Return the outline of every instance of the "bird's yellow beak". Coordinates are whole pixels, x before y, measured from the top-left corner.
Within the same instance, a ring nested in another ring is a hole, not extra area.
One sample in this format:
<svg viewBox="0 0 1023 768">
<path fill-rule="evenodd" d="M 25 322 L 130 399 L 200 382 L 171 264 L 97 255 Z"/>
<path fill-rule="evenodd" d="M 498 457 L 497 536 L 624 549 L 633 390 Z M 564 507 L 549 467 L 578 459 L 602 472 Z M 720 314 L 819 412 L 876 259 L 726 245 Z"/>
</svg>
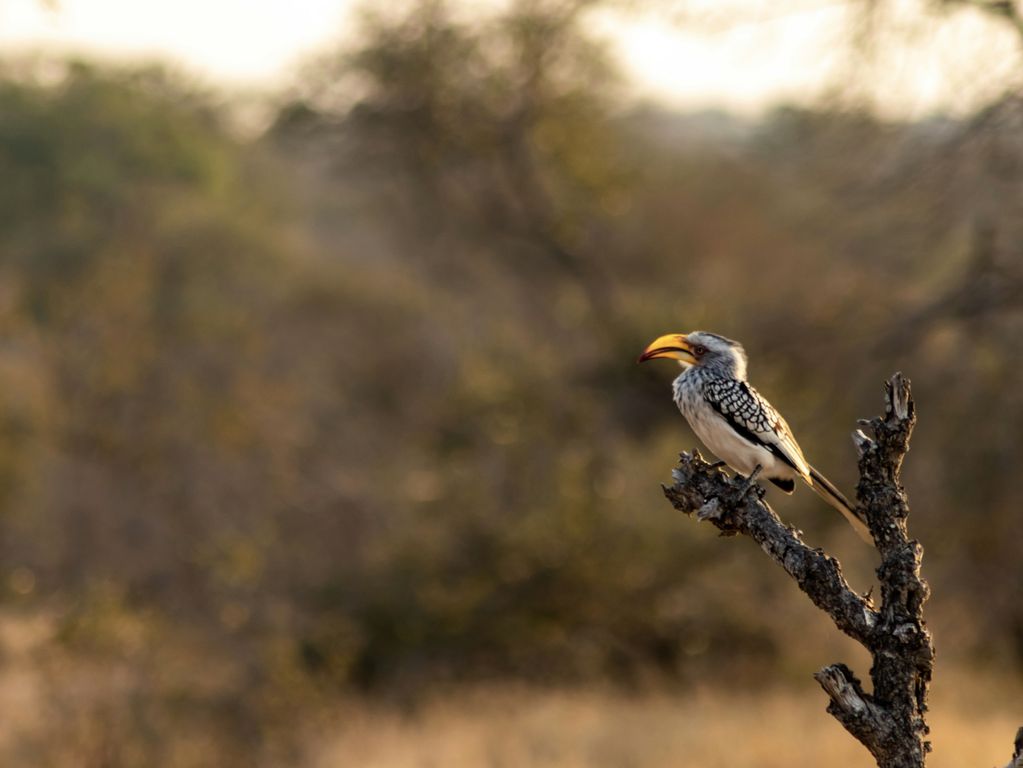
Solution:
<svg viewBox="0 0 1023 768">
<path fill-rule="evenodd" d="M 672 358 L 690 364 L 695 364 L 696 359 L 692 354 L 685 334 L 667 334 L 659 337 L 649 344 L 639 357 L 637 363 L 657 358 Z"/>
</svg>

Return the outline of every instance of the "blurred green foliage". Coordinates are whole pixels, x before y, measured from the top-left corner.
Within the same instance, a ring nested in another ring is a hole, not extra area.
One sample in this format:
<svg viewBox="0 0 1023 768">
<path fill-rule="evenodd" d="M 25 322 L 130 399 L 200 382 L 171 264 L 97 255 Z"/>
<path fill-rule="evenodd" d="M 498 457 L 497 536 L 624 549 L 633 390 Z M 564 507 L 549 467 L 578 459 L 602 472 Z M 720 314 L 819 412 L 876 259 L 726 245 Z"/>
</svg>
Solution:
<svg viewBox="0 0 1023 768">
<path fill-rule="evenodd" d="M 336 693 L 356 689 L 414 696 L 428 685 L 500 676 L 539 681 L 684 681 L 708 674 L 746 683 L 769 666 L 780 676 L 841 641 L 753 551 L 673 516 L 658 492 L 679 450 L 696 445 L 669 399 L 670 367 L 635 367 L 635 353 L 659 333 L 705 327 L 743 340 L 756 384 L 784 411 L 810 457 L 849 490 L 856 478 L 849 429 L 879 408 L 879 382 L 898 367 L 913 377 L 922 418 L 907 471 L 916 534 L 926 543 L 941 649 L 1008 660 L 1023 658 L 1023 588 L 1013 470 L 1021 458 L 1023 372 L 1019 308 L 1003 295 L 1018 270 L 1019 102 L 1011 97 L 972 120 L 889 125 L 865 114 L 781 109 L 760 122 L 620 106 L 613 64 L 580 23 L 581 6 L 524 2 L 492 20 L 469 20 L 432 1 L 401 15 L 367 15 L 357 46 L 327 62 L 256 140 L 230 129 L 231 110 L 162 71 L 116 71 L 72 63 L 57 77 L 8 76 L 0 82 L 0 501 L 6 609 L 10 617 L 47 617 L 37 664 L 68 739 L 55 744 L 28 728 L 17 748 L 55 765 L 84 753 L 105 765 L 250 765 L 253 753 L 289 765 L 301 760 L 298 735 Z M 838 517 L 800 493 L 777 506 L 815 541 L 832 544 L 865 589 L 872 564 Z M 186 733 L 193 746 L 166 752 L 166 731 Z"/>
</svg>

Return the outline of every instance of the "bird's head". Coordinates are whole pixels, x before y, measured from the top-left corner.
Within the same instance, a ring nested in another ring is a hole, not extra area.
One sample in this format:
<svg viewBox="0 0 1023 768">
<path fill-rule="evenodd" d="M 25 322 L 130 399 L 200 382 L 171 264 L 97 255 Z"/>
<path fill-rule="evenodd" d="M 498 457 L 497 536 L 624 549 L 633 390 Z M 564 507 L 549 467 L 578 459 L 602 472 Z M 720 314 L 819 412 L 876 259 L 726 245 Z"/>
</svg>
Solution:
<svg viewBox="0 0 1023 768">
<path fill-rule="evenodd" d="M 702 331 L 695 331 L 687 334 L 669 334 L 661 336 L 651 342 L 640 356 L 638 362 L 659 358 L 675 359 L 684 367 L 696 366 L 717 370 L 726 375 L 739 379 L 746 379 L 746 356 L 742 346 L 737 342 L 716 334 Z"/>
</svg>

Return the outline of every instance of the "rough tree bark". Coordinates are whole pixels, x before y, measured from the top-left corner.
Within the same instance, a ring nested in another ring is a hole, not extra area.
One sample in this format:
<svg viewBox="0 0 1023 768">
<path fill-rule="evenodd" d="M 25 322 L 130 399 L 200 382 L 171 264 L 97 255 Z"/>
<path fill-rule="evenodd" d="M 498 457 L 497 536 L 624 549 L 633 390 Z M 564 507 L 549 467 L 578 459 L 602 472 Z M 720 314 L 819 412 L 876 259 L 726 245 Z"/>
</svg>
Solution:
<svg viewBox="0 0 1023 768">
<path fill-rule="evenodd" d="M 935 652 L 922 614 L 930 590 L 920 574 L 923 547 L 907 535 L 908 500 L 900 481 L 901 467 L 916 419 L 909 381 L 897 373 L 886 383 L 885 415 L 860 424 L 872 431 L 872 438 L 859 429 L 852 435 L 860 454 L 857 497 L 882 560 L 877 572 L 880 588 L 880 605 L 853 590 L 843 576 L 839 562 L 824 551 L 804 544 L 798 531 L 784 524 L 764 501 L 764 490 L 741 477 L 731 478 L 695 452 L 682 454 L 679 467 L 673 471 L 674 484 L 663 491 L 675 508 L 715 525 L 725 535 L 746 534 L 794 579 L 801 590 L 845 633 L 869 650 L 874 662 L 870 671 L 873 691 L 868 693 L 846 664 L 832 664 L 813 675 L 830 698 L 828 711 L 871 752 L 880 768 L 923 768 L 930 747 L 926 722 L 927 696 Z M 1010 768 L 1023 768 L 1020 730 Z"/>
</svg>

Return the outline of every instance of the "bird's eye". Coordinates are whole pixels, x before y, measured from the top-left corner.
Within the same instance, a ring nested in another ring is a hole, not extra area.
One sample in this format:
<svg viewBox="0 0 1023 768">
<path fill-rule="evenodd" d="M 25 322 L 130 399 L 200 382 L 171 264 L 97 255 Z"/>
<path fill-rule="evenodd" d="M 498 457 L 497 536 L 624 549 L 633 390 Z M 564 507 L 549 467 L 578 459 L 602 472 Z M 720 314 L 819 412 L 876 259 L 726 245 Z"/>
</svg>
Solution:
<svg viewBox="0 0 1023 768">
<path fill-rule="evenodd" d="M 703 345 L 695 345 L 692 349 L 694 355 L 698 357 L 705 354 L 707 350 Z"/>
</svg>

